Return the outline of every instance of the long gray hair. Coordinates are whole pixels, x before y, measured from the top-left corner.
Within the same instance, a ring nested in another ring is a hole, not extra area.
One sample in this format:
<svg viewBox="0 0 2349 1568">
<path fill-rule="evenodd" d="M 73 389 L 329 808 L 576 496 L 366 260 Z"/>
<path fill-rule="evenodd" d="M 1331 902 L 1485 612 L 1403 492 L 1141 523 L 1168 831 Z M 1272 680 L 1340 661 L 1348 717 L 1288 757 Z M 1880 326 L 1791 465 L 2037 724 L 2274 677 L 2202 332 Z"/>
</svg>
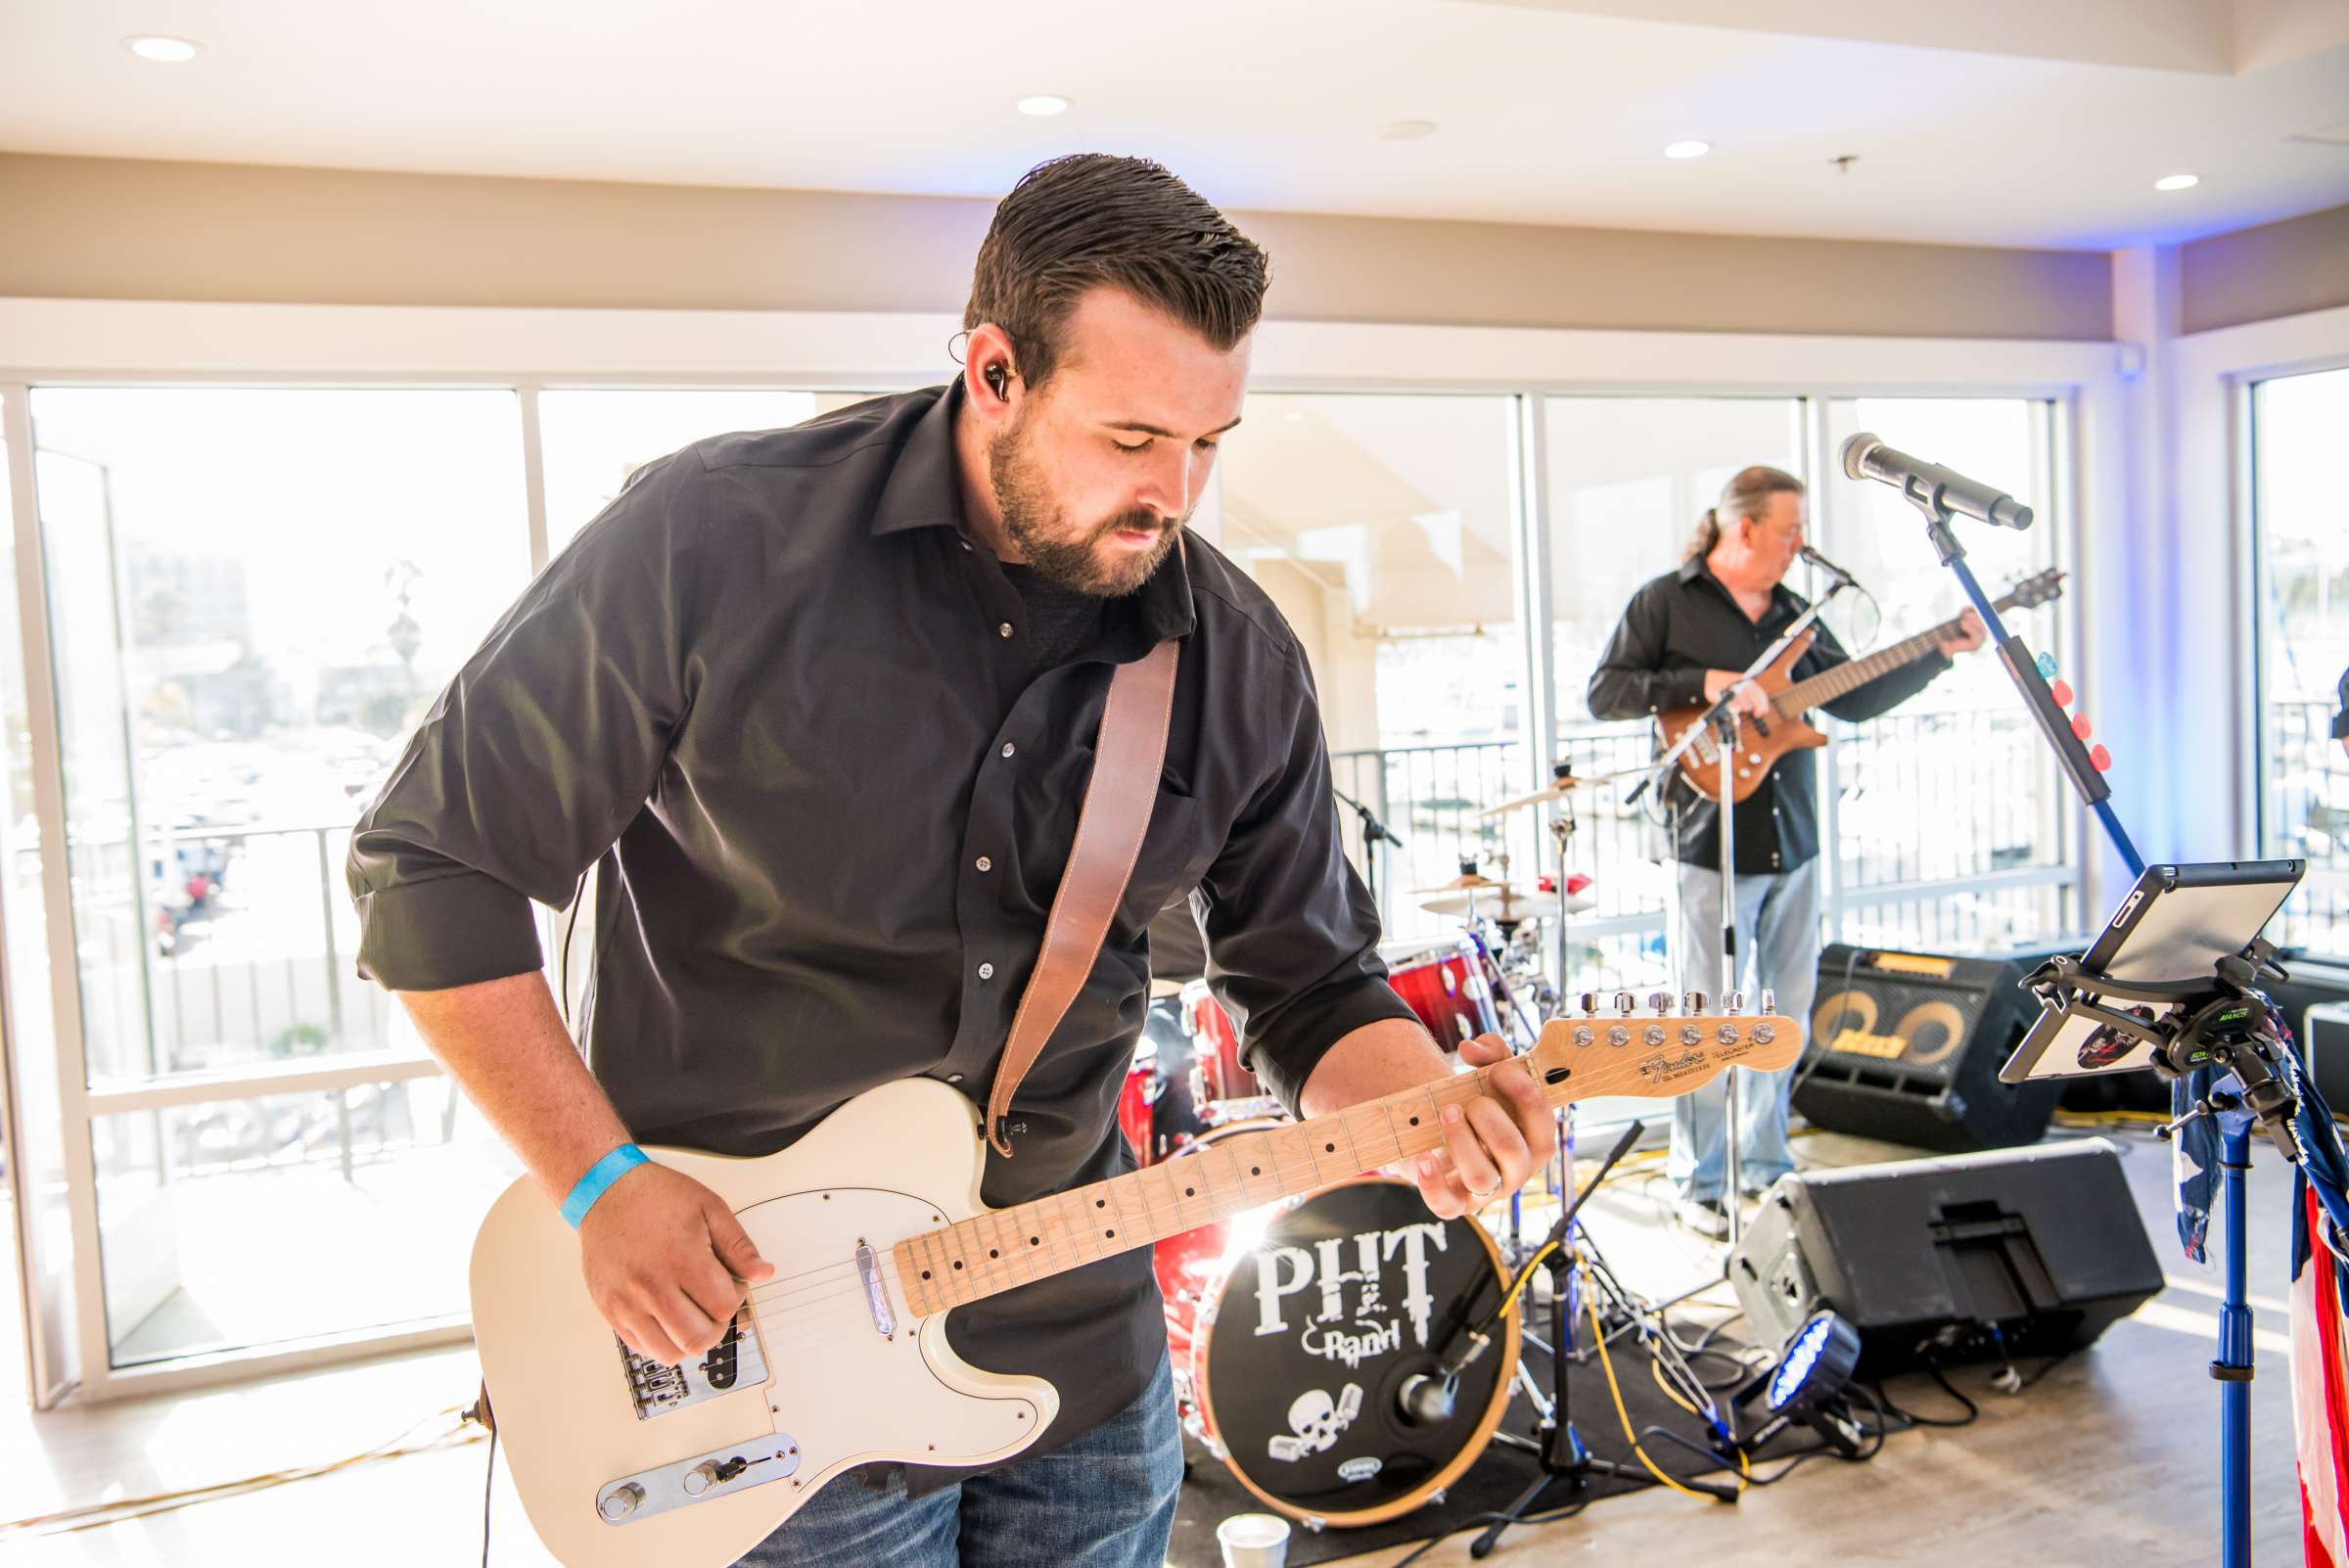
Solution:
<svg viewBox="0 0 2349 1568">
<path fill-rule="evenodd" d="M 1774 467 L 1756 465 L 1737 472 L 1723 488 L 1717 506 L 1704 512 L 1684 551 L 1683 560 L 1707 558 L 1723 537 L 1723 519 L 1760 518 L 1768 509 L 1770 495 L 1782 492 L 1804 494 L 1806 487 L 1800 480 Z"/>
</svg>

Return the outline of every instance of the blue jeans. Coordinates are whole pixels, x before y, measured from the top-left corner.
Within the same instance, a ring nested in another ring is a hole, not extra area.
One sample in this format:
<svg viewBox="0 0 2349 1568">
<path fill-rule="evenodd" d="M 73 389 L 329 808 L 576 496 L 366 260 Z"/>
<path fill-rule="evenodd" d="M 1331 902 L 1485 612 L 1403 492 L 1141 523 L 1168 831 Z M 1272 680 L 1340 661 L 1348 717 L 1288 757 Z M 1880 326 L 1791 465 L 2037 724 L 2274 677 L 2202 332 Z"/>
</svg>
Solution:
<svg viewBox="0 0 2349 1568">
<path fill-rule="evenodd" d="M 739 1561 L 743 1568 L 838 1568 L 851 1564 L 909 1568 L 1028 1568 L 1039 1563 L 1087 1568 L 1163 1568 L 1184 1464 L 1168 1361 L 1164 1355 L 1145 1393 L 1123 1411 L 1052 1452 L 1010 1463 L 910 1499 L 901 1474 L 892 1467 L 883 1486 L 866 1485 L 867 1470 L 852 1470 L 830 1481 L 806 1507 Z"/>
<path fill-rule="evenodd" d="M 1783 873 L 1735 876 L 1735 919 L 1740 965 L 1739 988 L 1745 991 L 1748 1012 L 1760 1010 L 1759 991 L 1773 989 L 1776 1011 L 1794 1020 L 1806 1038 L 1816 991 L 1820 943 L 1817 859 Z M 1672 1137 L 1666 1170 L 1684 1199 L 1723 1201 L 1726 1187 L 1727 1074 L 1673 1101 Z M 1787 1135 L 1789 1099 L 1799 1062 L 1774 1072 L 1739 1072 L 1738 1156 L 1740 1187 L 1758 1193 L 1794 1167 Z M 1681 923 L 1680 974 L 1682 989 L 1707 992 L 1710 1010 L 1718 1011 L 1727 999 L 1715 994 L 1722 966 L 1720 871 L 1682 863 L 1680 870 Z"/>
</svg>

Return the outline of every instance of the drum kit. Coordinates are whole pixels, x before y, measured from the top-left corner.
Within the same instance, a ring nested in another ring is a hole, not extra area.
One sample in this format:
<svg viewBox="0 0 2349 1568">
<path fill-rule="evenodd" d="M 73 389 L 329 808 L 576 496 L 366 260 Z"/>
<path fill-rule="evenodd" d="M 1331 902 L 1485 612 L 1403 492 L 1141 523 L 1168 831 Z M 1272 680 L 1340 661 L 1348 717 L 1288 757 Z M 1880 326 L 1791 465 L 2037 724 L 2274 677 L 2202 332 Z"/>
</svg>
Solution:
<svg viewBox="0 0 2349 1568">
<path fill-rule="evenodd" d="M 1511 1397 L 1522 1389 L 1547 1421 L 1552 1403 L 1520 1363 L 1518 1304 L 1512 1302 L 1493 1349 L 1459 1366 L 1445 1355 L 1466 1326 L 1495 1311 L 1541 1239 L 1524 1231 L 1520 1195 L 1490 1225 L 1477 1214 L 1440 1222 L 1401 1176 L 1374 1173 L 1159 1243 L 1155 1256 L 1181 1410 L 1188 1430 L 1263 1503 L 1313 1528 L 1373 1524 L 1437 1500 L 1495 1439 L 1534 1446 L 1499 1426 Z M 1562 1010 L 1549 974 L 1565 975 L 1565 920 L 1591 903 L 1580 875 L 1526 888 L 1509 882 L 1505 854 L 1494 879 L 1465 859 L 1452 880 L 1412 891 L 1425 910 L 1459 920 L 1456 936 L 1381 945 L 1393 989 L 1447 1051 L 1485 1034 L 1530 1049 L 1545 1020 Z M 1280 1124 L 1286 1113 L 1241 1059 L 1239 1035 L 1204 981 L 1153 981 L 1153 1017 L 1120 1097 L 1119 1119 L 1141 1165 L 1171 1160 Z M 1550 804 L 1560 865 L 1565 865 L 1575 793 L 1625 776 L 1578 777 L 1562 767 L 1552 787 L 1489 808 L 1487 817 Z M 1547 1183 L 1561 1205 L 1570 1200 L 1570 1145 L 1561 1111 L 1560 1153 Z M 1555 936 L 1556 970 L 1544 970 L 1543 928 Z"/>
</svg>

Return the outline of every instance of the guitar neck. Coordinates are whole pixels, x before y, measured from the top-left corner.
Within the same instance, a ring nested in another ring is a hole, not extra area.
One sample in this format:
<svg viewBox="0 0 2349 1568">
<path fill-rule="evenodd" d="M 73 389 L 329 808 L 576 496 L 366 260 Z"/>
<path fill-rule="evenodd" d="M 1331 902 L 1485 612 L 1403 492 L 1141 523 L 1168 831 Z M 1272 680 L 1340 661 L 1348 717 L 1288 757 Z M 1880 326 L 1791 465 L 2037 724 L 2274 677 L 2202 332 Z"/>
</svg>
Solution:
<svg viewBox="0 0 2349 1568">
<path fill-rule="evenodd" d="M 1792 1060 L 1800 1035 L 1788 1019 L 1749 1016 L 1552 1022 L 1536 1051 L 1294 1125 L 1217 1140 L 1182 1157 L 910 1237 L 893 1250 L 908 1309 L 922 1316 L 1119 1254 L 1435 1149 L 1444 1142 L 1444 1109 L 1501 1094 L 1489 1081 L 1501 1072 L 1533 1076 L 1552 1107 L 1598 1094 L 1679 1094 L 1708 1079 L 1730 1059 L 1763 1066 L 1765 1054 Z M 1645 1036 L 1645 1050 L 1603 1049 L 1567 1067 L 1568 1054 L 1618 1029 Z"/>
<path fill-rule="evenodd" d="M 1887 673 L 1929 655 L 1958 632 L 1961 616 L 1860 659 L 1852 660 L 1789 686 L 1778 695 L 1772 706 L 1780 716 L 1794 717 L 1836 699 Z M 1993 608 L 2002 613 L 2013 606 L 2012 596 L 1999 600 Z"/>
</svg>

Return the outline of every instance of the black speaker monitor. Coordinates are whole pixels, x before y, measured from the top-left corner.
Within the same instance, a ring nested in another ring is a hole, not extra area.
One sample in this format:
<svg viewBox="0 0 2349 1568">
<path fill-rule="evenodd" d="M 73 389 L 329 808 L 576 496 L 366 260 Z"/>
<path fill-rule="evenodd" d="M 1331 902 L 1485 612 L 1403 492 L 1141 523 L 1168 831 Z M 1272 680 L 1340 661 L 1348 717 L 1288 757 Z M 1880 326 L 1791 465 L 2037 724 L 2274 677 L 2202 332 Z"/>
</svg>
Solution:
<svg viewBox="0 0 2349 1568">
<path fill-rule="evenodd" d="M 1926 1346 L 1944 1362 L 2004 1353 L 2015 1358 L 2055 1354 L 2087 1344 L 2163 1287 L 2163 1276 L 2112 1144 L 2095 1138 L 2035 1147 L 1789 1175 L 1773 1186 L 1729 1260 L 1730 1282 L 1761 1345 L 1780 1346 L 1818 1310 L 1831 1309 L 1861 1332 L 1860 1376 L 1877 1376 L 1916 1363 Z"/>
</svg>

